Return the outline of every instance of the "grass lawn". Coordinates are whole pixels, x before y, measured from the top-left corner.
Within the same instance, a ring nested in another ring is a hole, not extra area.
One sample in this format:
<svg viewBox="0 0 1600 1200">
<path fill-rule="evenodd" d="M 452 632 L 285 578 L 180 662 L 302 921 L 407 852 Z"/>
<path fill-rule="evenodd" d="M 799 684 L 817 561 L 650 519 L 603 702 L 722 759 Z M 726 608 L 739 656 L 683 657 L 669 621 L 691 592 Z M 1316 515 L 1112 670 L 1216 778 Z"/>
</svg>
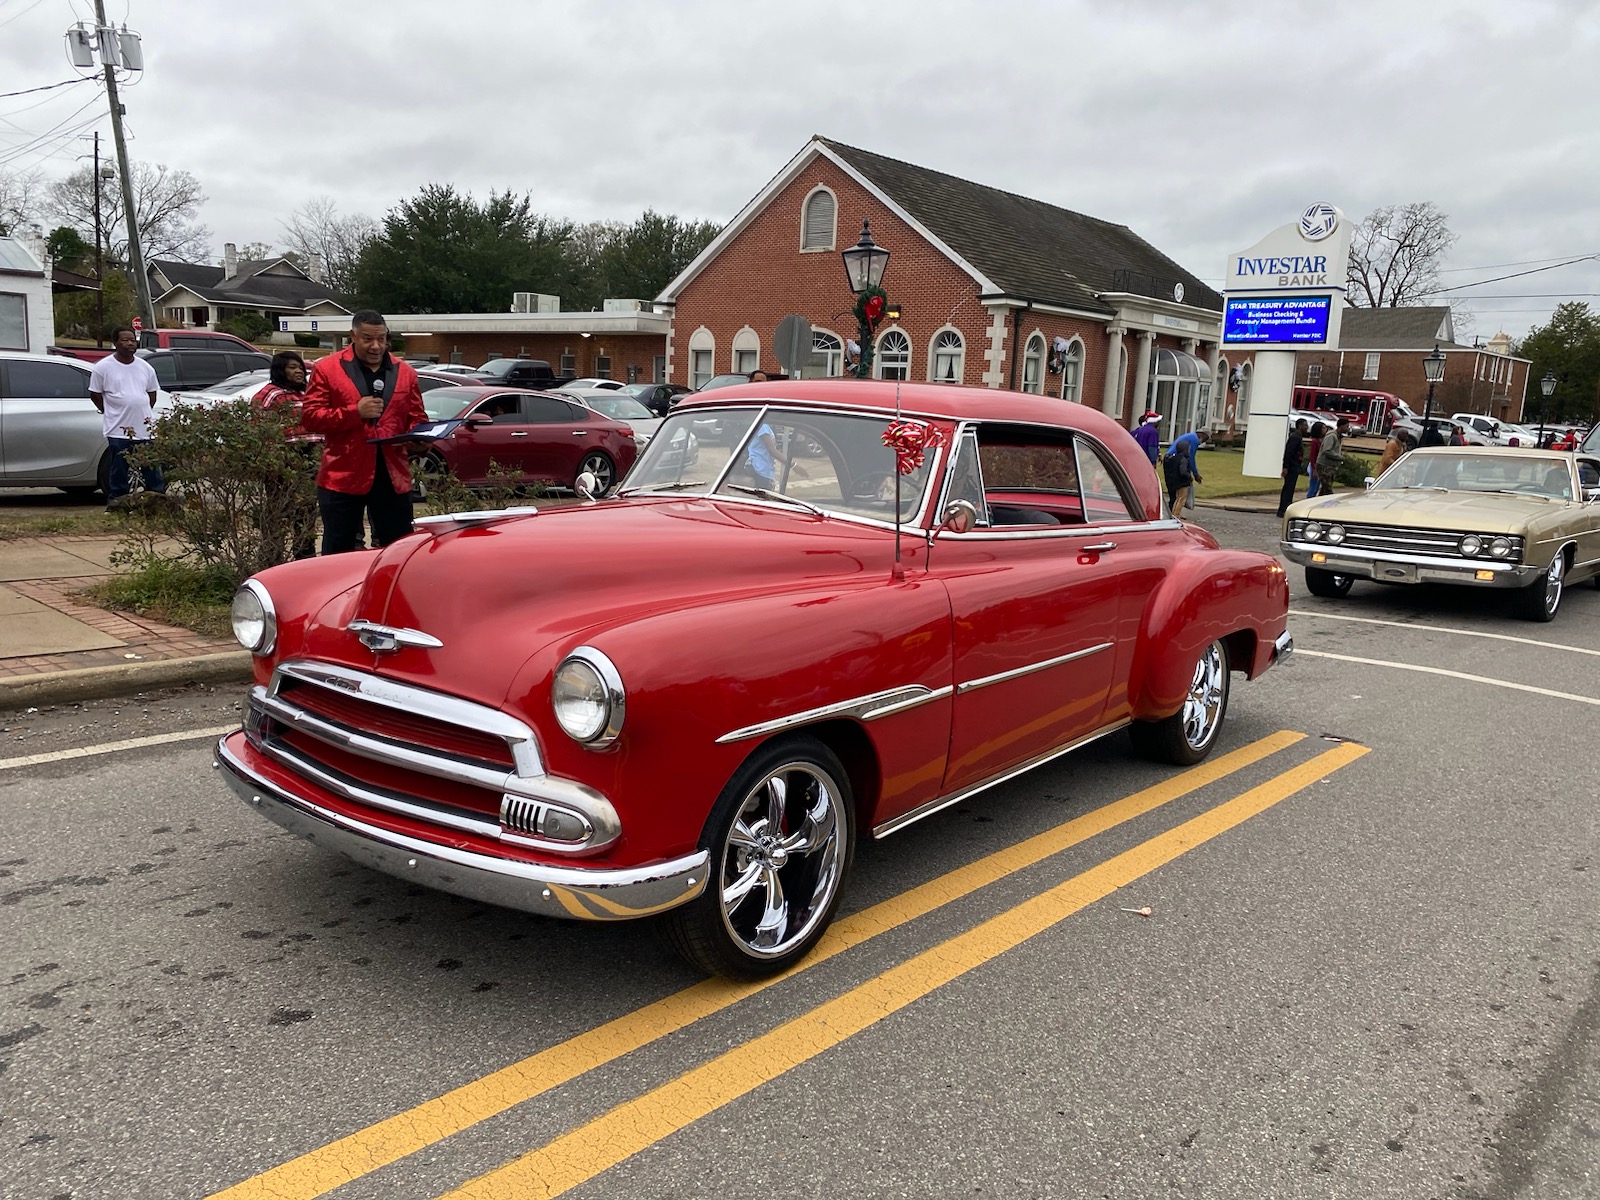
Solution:
<svg viewBox="0 0 1600 1200">
<path fill-rule="evenodd" d="M 22 538 L 74 535 L 104 535 L 119 536 L 125 531 L 126 521 L 103 511 L 103 503 L 86 503 L 76 508 L 56 507 L 36 511 L 25 508 L 0 508 L 0 541 Z"/>
<path fill-rule="evenodd" d="M 1197 457 L 1198 469 L 1203 481 L 1196 486 L 1197 499 L 1261 495 L 1278 495 L 1282 485 L 1282 478 L 1275 475 L 1269 478 L 1243 475 L 1242 471 L 1244 454 L 1242 449 L 1211 448 L 1199 450 Z M 1346 456 L 1348 462 L 1354 460 L 1363 464 L 1362 475 L 1371 474 L 1376 464 L 1376 458 L 1354 454 Z M 1307 482 L 1302 474 L 1299 490 L 1302 496 Z"/>
</svg>

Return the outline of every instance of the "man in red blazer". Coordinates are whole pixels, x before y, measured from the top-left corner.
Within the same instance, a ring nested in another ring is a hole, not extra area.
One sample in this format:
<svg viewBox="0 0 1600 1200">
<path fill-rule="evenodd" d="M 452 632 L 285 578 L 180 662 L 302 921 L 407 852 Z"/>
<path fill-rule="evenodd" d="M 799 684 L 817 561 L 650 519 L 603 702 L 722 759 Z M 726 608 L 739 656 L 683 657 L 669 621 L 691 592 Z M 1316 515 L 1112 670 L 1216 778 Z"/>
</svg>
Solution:
<svg viewBox="0 0 1600 1200">
<path fill-rule="evenodd" d="M 323 525 L 323 555 L 358 549 L 363 545 L 363 515 L 370 519 L 375 543 L 383 547 L 412 532 L 411 475 L 404 441 L 373 445 L 369 439 L 401 436 L 427 419 L 415 370 L 389 355 L 386 319 L 373 310 L 360 310 L 352 316 L 352 344 L 342 352 L 325 356 L 314 363 L 302 405 L 302 427 L 325 438 L 317 479 L 319 508 Z"/>
</svg>

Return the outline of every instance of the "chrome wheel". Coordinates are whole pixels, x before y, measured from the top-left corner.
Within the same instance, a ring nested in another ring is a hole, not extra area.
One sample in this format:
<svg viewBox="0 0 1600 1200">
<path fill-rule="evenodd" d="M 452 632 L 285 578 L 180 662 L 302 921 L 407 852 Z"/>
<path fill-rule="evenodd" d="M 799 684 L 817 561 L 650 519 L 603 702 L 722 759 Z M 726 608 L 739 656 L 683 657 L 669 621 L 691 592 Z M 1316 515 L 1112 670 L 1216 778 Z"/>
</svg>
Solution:
<svg viewBox="0 0 1600 1200">
<path fill-rule="evenodd" d="M 579 465 L 577 475 L 589 472 L 596 477 L 596 487 L 594 493 L 597 497 L 606 495 L 614 481 L 615 469 L 610 457 L 603 452 L 595 451 L 585 455 Z"/>
<path fill-rule="evenodd" d="M 841 834 L 844 818 L 840 786 L 816 764 L 802 761 L 784 764 L 768 774 L 749 793 L 734 818 L 723 847 L 720 877 L 722 915 L 727 932 L 746 953 L 757 958 L 779 957 L 807 938 L 830 907 L 840 881 Z"/>
<path fill-rule="evenodd" d="M 1558 553 L 1552 561 L 1546 573 L 1544 583 L 1544 607 L 1548 614 L 1553 616 L 1557 610 L 1562 596 L 1565 568 L 1565 556 Z"/>
<path fill-rule="evenodd" d="M 1182 713 L 1182 726 L 1185 740 L 1192 750 L 1203 751 L 1214 738 L 1222 720 L 1227 688 L 1227 667 L 1221 643 L 1213 642 L 1202 654 L 1197 664 Z"/>
</svg>

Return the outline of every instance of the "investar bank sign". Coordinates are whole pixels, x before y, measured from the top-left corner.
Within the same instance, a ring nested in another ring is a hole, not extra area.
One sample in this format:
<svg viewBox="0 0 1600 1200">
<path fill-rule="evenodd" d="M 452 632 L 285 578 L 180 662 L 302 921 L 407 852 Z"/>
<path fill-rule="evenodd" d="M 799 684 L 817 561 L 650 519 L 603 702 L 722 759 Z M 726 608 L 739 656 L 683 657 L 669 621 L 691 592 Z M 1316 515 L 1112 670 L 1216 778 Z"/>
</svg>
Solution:
<svg viewBox="0 0 1600 1200">
<path fill-rule="evenodd" d="M 1327 255 L 1297 255 L 1284 257 L 1236 257 L 1232 286 L 1244 288 L 1252 287 L 1251 280 L 1260 281 L 1254 286 L 1273 286 L 1281 288 L 1304 287 L 1329 287 Z"/>
</svg>

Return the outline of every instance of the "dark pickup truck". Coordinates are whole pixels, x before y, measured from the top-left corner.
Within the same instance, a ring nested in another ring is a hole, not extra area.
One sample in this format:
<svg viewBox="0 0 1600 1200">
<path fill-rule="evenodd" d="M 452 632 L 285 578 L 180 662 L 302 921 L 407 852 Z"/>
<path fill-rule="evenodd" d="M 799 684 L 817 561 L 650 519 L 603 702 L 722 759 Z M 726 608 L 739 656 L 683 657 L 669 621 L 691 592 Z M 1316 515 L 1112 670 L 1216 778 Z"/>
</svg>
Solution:
<svg viewBox="0 0 1600 1200">
<path fill-rule="evenodd" d="M 464 383 L 476 380 L 488 384 L 510 386 L 540 390 L 546 390 L 558 388 L 570 382 L 575 376 L 571 374 L 556 374 L 546 360 L 501 358 L 488 361 L 472 377 L 463 377 Z"/>
</svg>

